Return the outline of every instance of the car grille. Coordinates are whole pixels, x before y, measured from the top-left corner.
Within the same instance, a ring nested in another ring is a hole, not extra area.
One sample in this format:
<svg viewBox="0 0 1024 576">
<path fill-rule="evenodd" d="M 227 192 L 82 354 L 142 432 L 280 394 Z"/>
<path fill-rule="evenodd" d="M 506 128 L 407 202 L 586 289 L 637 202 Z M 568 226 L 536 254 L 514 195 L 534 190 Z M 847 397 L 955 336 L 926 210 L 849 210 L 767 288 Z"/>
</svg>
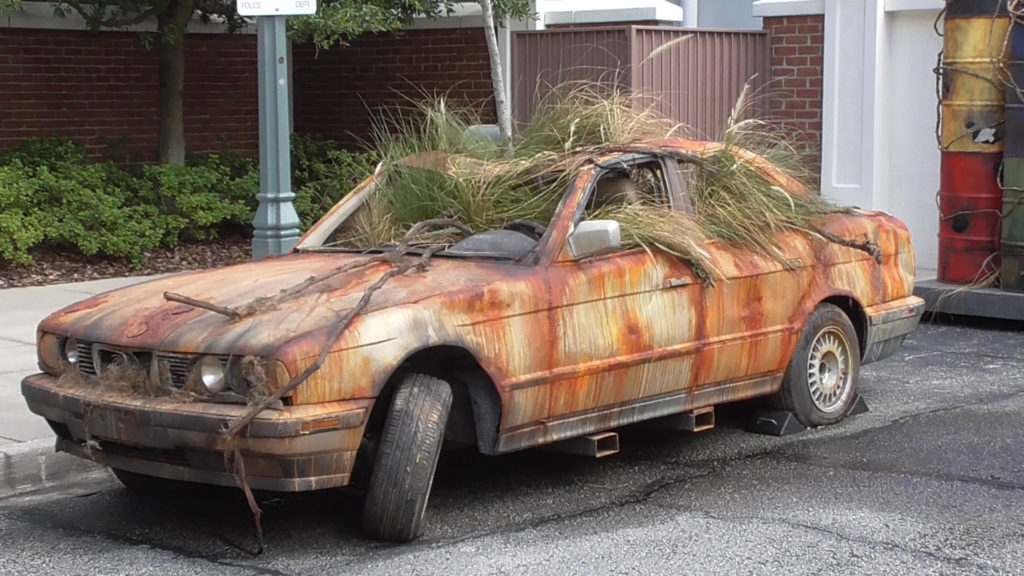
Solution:
<svg viewBox="0 0 1024 576">
<path fill-rule="evenodd" d="M 150 350 L 113 346 L 101 343 L 85 341 L 77 341 L 76 348 L 78 355 L 77 368 L 82 375 L 103 377 L 106 370 L 118 364 L 137 368 L 145 372 L 148 379 L 159 388 L 186 389 L 192 371 L 197 361 L 206 355 L 168 352 L 154 352 Z M 217 358 L 227 373 L 228 394 L 215 394 L 213 401 L 232 403 L 246 403 L 252 383 L 245 378 L 239 360 L 232 361 L 229 355 L 210 355 Z"/>
<path fill-rule="evenodd" d="M 93 342 L 79 341 L 76 347 L 78 355 L 77 365 L 81 373 L 93 376 L 101 374 L 103 369 L 119 359 L 130 359 L 135 361 L 141 369 L 150 371 L 153 355 L 150 351 L 126 349 L 110 346 Z M 184 389 L 188 380 L 190 370 L 199 355 L 191 354 L 157 353 L 156 358 L 158 363 L 167 367 L 166 372 L 161 368 L 160 372 L 169 375 L 169 385 L 177 389 Z"/>
<path fill-rule="evenodd" d="M 175 388 L 180 389 L 184 389 L 188 378 L 189 371 L 196 357 L 191 355 L 162 353 L 157 355 L 157 361 L 161 363 L 166 363 L 170 377 L 170 385 Z"/>
<path fill-rule="evenodd" d="M 97 372 L 93 355 L 93 344 L 89 342 L 78 341 L 76 348 L 78 359 L 77 364 L 80 370 L 83 374 L 96 375 Z"/>
</svg>

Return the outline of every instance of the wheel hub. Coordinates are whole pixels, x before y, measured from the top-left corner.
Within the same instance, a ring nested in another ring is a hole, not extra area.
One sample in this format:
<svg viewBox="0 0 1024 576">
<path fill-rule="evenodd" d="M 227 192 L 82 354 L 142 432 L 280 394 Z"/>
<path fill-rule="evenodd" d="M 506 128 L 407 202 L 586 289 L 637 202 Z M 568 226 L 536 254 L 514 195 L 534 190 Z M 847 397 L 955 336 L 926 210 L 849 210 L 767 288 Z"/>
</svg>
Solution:
<svg viewBox="0 0 1024 576">
<path fill-rule="evenodd" d="M 808 361 L 808 385 L 811 398 L 817 408 L 826 413 L 837 411 L 843 406 L 852 388 L 851 352 L 849 344 L 843 332 L 833 328 L 827 328 L 819 333 L 812 344 Z"/>
</svg>

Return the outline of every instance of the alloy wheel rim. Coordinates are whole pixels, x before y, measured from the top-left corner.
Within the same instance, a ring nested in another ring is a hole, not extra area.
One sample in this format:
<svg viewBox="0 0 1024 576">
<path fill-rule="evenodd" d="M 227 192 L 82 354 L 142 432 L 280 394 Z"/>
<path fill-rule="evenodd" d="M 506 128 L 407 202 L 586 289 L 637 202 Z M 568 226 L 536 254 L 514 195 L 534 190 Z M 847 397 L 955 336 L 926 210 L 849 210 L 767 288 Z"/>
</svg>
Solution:
<svg viewBox="0 0 1024 576">
<path fill-rule="evenodd" d="M 834 413 L 842 408 L 852 389 L 852 356 L 849 342 L 843 332 L 833 327 L 829 327 L 822 330 L 815 338 L 811 347 L 807 367 L 807 379 L 811 400 L 820 411 L 827 413 Z"/>
</svg>

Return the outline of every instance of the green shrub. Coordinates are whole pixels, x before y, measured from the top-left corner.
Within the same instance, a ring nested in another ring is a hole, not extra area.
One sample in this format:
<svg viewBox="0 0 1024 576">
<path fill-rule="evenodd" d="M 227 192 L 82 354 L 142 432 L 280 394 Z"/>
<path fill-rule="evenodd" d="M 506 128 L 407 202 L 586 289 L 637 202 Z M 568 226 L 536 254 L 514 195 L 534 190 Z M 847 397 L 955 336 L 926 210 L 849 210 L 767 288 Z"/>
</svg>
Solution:
<svg viewBox="0 0 1024 576">
<path fill-rule="evenodd" d="M 38 218 L 36 206 L 33 201 L 31 182 L 22 166 L 13 164 L 8 166 L 0 166 L 0 258 L 24 265 L 32 262 L 28 250 L 43 240 L 45 226 Z"/>
<path fill-rule="evenodd" d="M 211 156 L 205 164 L 187 167 L 160 165 L 144 167 L 138 197 L 140 203 L 157 208 L 157 227 L 163 231 L 163 240 L 166 245 L 174 246 L 181 240 L 207 240 L 217 237 L 224 225 L 248 226 L 253 218 L 258 190 L 258 172 L 251 171 L 239 178 L 232 178 L 230 167 L 220 162 L 217 156 Z"/>
<path fill-rule="evenodd" d="M 84 255 L 128 258 L 141 265 L 145 252 L 160 245 L 175 246 L 181 241 L 212 240 L 227 229 L 249 229 L 258 203 L 259 173 L 255 160 L 241 155 L 226 146 L 221 154 L 206 157 L 190 156 L 190 166 L 149 165 L 127 170 L 110 161 L 92 163 L 83 148 L 66 138 L 26 139 L 19 147 L 0 156 L 0 259 L 26 265 L 32 262 L 30 250 L 40 244 L 79 251 Z M 297 195 L 295 205 L 305 228 L 312 224 L 337 201 L 374 170 L 375 159 L 370 155 L 339 150 L 332 141 L 296 135 L 293 139 L 293 189 Z"/>
<path fill-rule="evenodd" d="M 49 138 L 28 138 L 22 141 L 18 147 L 0 156 L 0 165 L 18 164 L 29 170 L 35 170 L 43 166 L 52 168 L 67 164 L 84 164 L 88 162 L 85 150 L 68 138 L 62 137 L 53 137 Z"/>
<path fill-rule="evenodd" d="M 191 167 L 149 166 L 133 171 L 125 170 L 110 162 L 90 163 L 83 149 L 66 139 L 29 139 L 18 148 L 4 155 L 0 169 L 0 258 L 20 264 L 31 264 L 30 248 L 40 244 L 75 249 L 87 257 L 97 255 L 128 258 L 137 264 L 143 263 L 145 252 L 161 245 L 174 246 L 181 240 L 207 240 L 216 237 L 225 227 L 248 227 L 254 213 L 259 174 L 251 168 L 237 177 L 232 175 L 232 168 L 213 155 L 200 165 Z"/>
<path fill-rule="evenodd" d="M 302 224 L 302 229 L 307 229 L 313 224 L 331 207 L 363 180 L 373 173 L 377 158 L 372 153 L 354 153 L 338 148 L 334 142 L 313 136 L 295 134 L 291 141 L 292 187 L 296 195 L 294 203 Z"/>
</svg>

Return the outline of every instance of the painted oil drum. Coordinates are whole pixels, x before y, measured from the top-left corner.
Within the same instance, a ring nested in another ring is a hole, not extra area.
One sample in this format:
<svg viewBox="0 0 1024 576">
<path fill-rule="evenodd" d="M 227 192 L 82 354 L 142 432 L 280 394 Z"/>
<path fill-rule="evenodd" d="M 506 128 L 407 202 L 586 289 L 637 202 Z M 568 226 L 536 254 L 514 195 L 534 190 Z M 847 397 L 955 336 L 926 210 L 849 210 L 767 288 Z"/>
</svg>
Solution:
<svg viewBox="0 0 1024 576">
<path fill-rule="evenodd" d="M 1000 284 L 1003 290 L 1024 292 L 1024 158 L 1004 158 L 1003 173 L 1004 186 L 1003 195 L 1003 212 L 1001 254 Z"/>
<path fill-rule="evenodd" d="M 1006 70 L 1008 74 L 1006 92 L 1006 133 L 1003 172 L 1003 213 L 1001 249 L 1000 285 L 1003 290 L 1024 292 L 1024 101 L 1021 97 L 1021 92 L 1024 88 L 1024 23 L 1014 23 L 1009 30 Z"/>
<path fill-rule="evenodd" d="M 938 280 L 952 283 L 971 283 L 980 279 L 999 265 L 1001 211 L 1003 207 L 1003 195 L 998 182 L 998 174 L 1003 156 L 998 153 L 942 152 L 941 165 L 939 251 Z"/>
<path fill-rule="evenodd" d="M 951 0 L 946 3 L 945 10 L 945 19 L 992 17 L 993 15 L 1004 16 L 1008 15 L 1006 0 Z"/>
<path fill-rule="evenodd" d="M 1002 152 L 1005 134 L 1004 119 L 1005 85 L 1002 79 L 1003 52 L 1010 21 L 1008 17 L 994 18 L 990 16 L 973 18 L 946 18 L 941 90 L 942 102 L 941 146 L 943 150 L 958 152 Z"/>
<path fill-rule="evenodd" d="M 1006 121 L 1005 156 L 1019 158 L 1024 157 L 1024 100 L 1022 96 L 1024 92 L 1024 22 L 1018 22 L 1011 25 L 1008 34 L 1006 61 L 1005 69 L 1006 73 L 1005 83 Z"/>
</svg>

